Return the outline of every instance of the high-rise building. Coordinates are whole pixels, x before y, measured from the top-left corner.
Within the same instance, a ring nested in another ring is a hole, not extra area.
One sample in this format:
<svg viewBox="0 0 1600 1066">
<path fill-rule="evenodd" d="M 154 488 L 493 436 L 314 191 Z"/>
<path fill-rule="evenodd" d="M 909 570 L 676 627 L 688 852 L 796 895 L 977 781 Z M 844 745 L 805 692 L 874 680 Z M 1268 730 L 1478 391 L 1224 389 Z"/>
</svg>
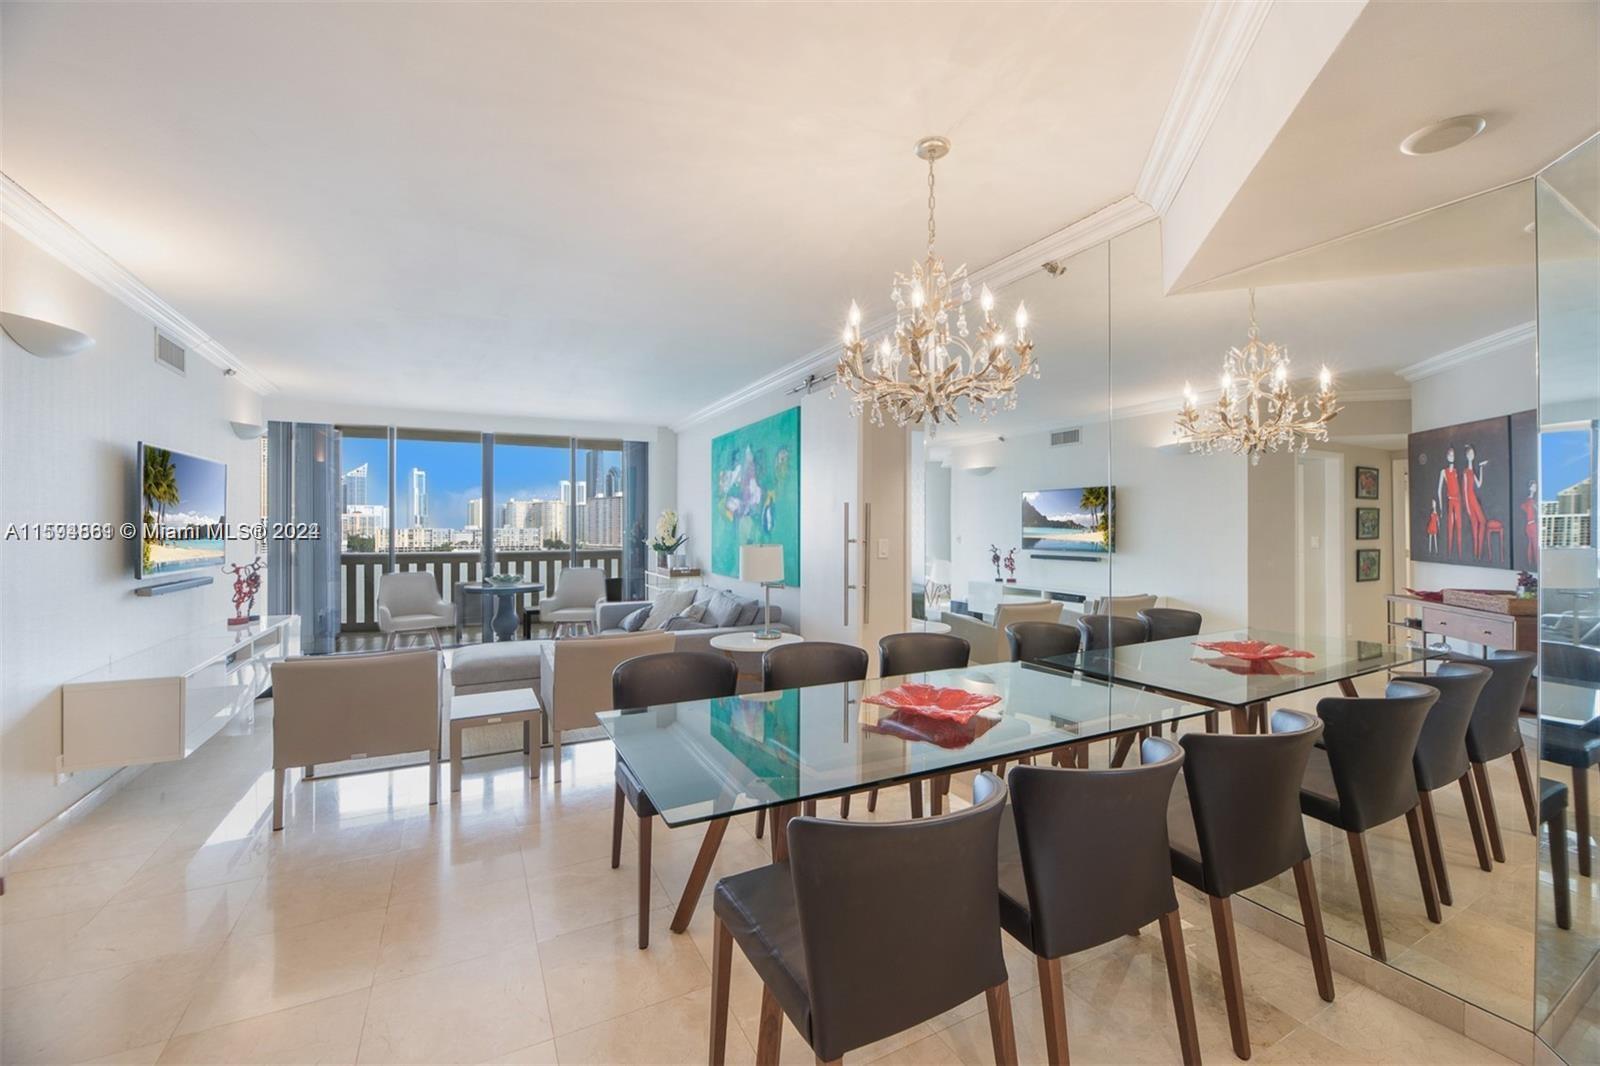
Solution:
<svg viewBox="0 0 1600 1066">
<path fill-rule="evenodd" d="M 368 504 L 368 484 L 369 464 L 363 463 L 344 473 L 341 478 L 341 500 L 343 508 Z"/>
<path fill-rule="evenodd" d="M 1542 501 L 1540 511 L 1540 539 L 1542 547 L 1565 548 L 1584 548 L 1593 546 L 1593 480 L 1587 478 L 1557 493 L 1556 499 Z"/>
<path fill-rule="evenodd" d="M 410 508 L 408 525 L 415 528 L 427 527 L 429 515 L 427 489 L 427 472 L 414 466 L 410 473 Z"/>
<path fill-rule="evenodd" d="M 481 498 L 473 498 L 468 500 L 467 507 L 467 528 L 481 530 L 483 527 L 483 502 Z"/>
</svg>

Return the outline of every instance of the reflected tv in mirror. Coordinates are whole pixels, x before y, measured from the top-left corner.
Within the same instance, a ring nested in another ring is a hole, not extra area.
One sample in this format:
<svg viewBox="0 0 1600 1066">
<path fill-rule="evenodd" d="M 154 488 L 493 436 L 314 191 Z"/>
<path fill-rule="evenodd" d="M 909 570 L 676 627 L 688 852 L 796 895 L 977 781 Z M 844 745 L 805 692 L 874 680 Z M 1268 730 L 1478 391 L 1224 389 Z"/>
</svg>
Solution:
<svg viewBox="0 0 1600 1066">
<path fill-rule="evenodd" d="M 139 548 L 136 572 L 139 578 L 156 577 L 221 566 L 225 561 L 226 464 L 141 442 L 138 446 L 140 495 Z"/>
<path fill-rule="evenodd" d="M 1036 554 L 1089 555 L 1105 555 L 1114 551 L 1114 486 L 1086 486 L 1023 492 L 1021 501 L 1022 549 Z"/>
</svg>

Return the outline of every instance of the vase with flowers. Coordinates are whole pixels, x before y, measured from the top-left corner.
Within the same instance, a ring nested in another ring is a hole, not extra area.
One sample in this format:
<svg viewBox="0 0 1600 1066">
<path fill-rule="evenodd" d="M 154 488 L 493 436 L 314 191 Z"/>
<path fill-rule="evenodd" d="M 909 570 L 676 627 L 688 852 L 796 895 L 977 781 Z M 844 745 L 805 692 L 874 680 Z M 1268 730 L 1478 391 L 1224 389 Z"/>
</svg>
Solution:
<svg viewBox="0 0 1600 1066">
<path fill-rule="evenodd" d="M 674 509 L 665 509 L 658 518 L 653 538 L 647 541 L 648 547 L 656 553 L 658 569 L 669 570 L 671 556 L 679 550 L 687 541 L 687 536 L 679 532 L 679 519 Z"/>
</svg>

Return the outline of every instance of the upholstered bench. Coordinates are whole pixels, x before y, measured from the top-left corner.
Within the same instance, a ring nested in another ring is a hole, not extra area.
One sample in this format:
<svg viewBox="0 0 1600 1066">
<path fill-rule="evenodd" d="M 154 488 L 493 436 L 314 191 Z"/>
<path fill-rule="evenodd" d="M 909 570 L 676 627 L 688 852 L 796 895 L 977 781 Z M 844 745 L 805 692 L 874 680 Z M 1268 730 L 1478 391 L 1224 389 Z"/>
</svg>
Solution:
<svg viewBox="0 0 1600 1066">
<path fill-rule="evenodd" d="M 520 688 L 538 689 L 542 646 L 547 641 L 508 641 L 459 647 L 453 653 L 450 674 L 453 690 L 459 694 Z"/>
<path fill-rule="evenodd" d="M 452 653 L 449 673 L 452 690 L 457 695 L 527 688 L 537 694 L 540 683 L 541 647 L 550 642 L 524 640 L 471 645 L 456 648 Z M 522 750 L 521 728 L 515 724 L 475 729 L 464 735 L 462 757 L 468 758 Z"/>
</svg>

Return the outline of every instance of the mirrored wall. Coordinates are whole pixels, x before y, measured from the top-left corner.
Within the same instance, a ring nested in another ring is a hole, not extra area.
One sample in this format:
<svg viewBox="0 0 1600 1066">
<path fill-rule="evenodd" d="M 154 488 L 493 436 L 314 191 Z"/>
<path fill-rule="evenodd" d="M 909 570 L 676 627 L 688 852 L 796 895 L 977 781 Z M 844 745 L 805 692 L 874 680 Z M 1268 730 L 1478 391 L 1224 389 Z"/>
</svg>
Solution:
<svg viewBox="0 0 1600 1066">
<path fill-rule="evenodd" d="M 1535 182 L 1538 248 L 1538 329 L 1541 378 L 1539 482 L 1541 674 L 1539 692 L 1543 760 L 1539 771 L 1545 847 L 1540 853 L 1537 934 L 1536 1022 L 1541 1039 L 1568 1063 L 1600 1061 L 1600 897 L 1596 888 L 1591 830 L 1596 765 L 1600 763 L 1600 568 L 1593 528 L 1597 425 L 1600 415 L 1600 140 L 1593 139 L 1545 171 Z"/>
<path fill-rule="evenodd" d="M 1029 306 L 1044 378 L 1023 383 L 1016 410 L 915 437 L 912 481 L 914 616 L 968 634 L 976 659 L 1006 656 L 1001 608 L 1049 600 L 1069 623 L 1080 613 L 1132 614 L 1145 605 L 1198 613 L 1201 639 L 1264 638 L 1308 657 L 1260 664 L 1189 648 L 1165 666 L 1216 670 L 1216 693 L 1248 688 L 1251 675 L 1347 674 L 1346 682 L 1296 685 L 1221 719 L 1221 730 L 1259 728 L 1259 707 L 1316 711 L 1324 698 L 1383 697 L 1392 681 L 1437 670 L 1441 654 L 1508 659 L 1559 643 L 1600 647 L 1600 594 L 1591 518 L 1599 407 L 1595 204 L 1600 177 L 1592 144 L 1544 174 L 1172 293 L 1164 285 L 1160 223 L 1152 222 L 1005 287 L 999 302 Z M 1350 950 L 1463 1001 L 1506 1034 L 1537 1029 L 1567 1061 L 1600 1061 L 1600 916 L 1577 812 L 1593 790 L 1575 786 L 1573 760 L 1600 765 L 1600 673 L 1580 649 L 1564 681 L 1583 688 L 1575 699 L 1549 704 L 1554 675 L 1500 686 L 1497 740 L 1424 781 L 1413 762 L 1391 758 L 1395 786 L 1422 796 L 1412 810 L 1354 830 L 1312 799 L 1302 809 L 1327 936 Z M 1319 371 L 1329 370 L 1327 439 L 1250 458 L 1227 449 L 1196 454 L 1179 430 L 1187 394 L 1198 411 L 1216 403 L 1228 353 L 1254 338 L 1288 350 L 1287 387 L 1314 413 L 1324 401 Z M 1251 1008 L 1264 1028 L 1302 1023 L 1317 1001 L 1309 969 L 1282 975 L 1300 991 Z M 1301 892 L 1289 873 L 1241 893 L 1247 906 L 1301 923 Z M 1556 920 L 1551 839 L 1568 861 L 1570 929 Z M 1563 755 L 1540 732 L 1540 706 L 1580 733 Z M 1551 790 L 1565 784 L 1567 815 L 1551 836 Z M 1266 942 L 1262 923 L 1242 920 L 1241 937 Z M 1131 665 L 1115 679 L 1161 688 Z"/>
</svg>

